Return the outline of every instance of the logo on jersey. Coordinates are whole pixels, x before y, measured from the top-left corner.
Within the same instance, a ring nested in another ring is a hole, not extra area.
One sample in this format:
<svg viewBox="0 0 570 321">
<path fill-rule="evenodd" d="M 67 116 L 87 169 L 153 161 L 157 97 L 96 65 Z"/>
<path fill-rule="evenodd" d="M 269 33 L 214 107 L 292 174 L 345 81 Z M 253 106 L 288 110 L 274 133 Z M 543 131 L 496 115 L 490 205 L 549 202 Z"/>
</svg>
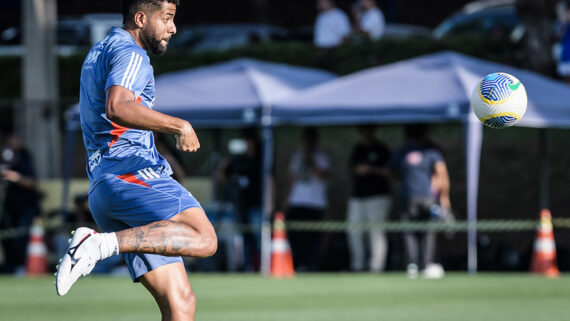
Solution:
<svg viewBox="0 0 570 321">
<path fill-rule="evenodd" d="M 415 152 L 411 152 L 406 155 L 406 159 L 407 163 L 413 166 L 420 164 L 423 158 L 422 153 L 417 151 L 413 151 Z"/>
<path fill-rule="evenodd" d="M 92 171 L 97 166 L 98 166 L 102 158 L 100 150 L 96 150 L 89 158 L 89 170 Z"/>
<path fill-rule="evenodd" d="M 101 51 L 94 51 L 90 52 L 85 60 L 85 64 L 92 64 L 96 63 L 96 62 L 98 58 L 101 55 Z"/>
<path fill-rule="evenodd" d="M 138 175 L 145 180 L 150 180 L 160 178 L 160 174 L 159 176 L 152 168 L 148 167 L 137 171 Z"/>
</svg>

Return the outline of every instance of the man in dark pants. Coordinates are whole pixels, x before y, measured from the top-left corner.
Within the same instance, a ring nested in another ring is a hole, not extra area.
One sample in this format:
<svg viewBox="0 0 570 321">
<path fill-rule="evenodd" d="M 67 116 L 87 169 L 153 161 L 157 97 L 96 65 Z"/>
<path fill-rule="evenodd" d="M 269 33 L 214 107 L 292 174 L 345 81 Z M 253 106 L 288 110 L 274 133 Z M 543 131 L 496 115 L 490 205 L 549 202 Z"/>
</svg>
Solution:
<svg viewBox="0 0 570 321">
<path fill-rule="evenodd" d="M 427 135 L 428 129 L 427 125 L 418 124 L 406 126 L 406 145 L 398 150 L 392 158 L 389 167 L 401 181 L 401 187 L 399 196 L 401 207 L 401 220 L 407 222 L 427 221 L 431 219 L 433 206 L 439 202 L 440 206 L 446 210 L 450 210 L 449 191 L 449 178 L 445 162 L 440 152 L 430 142 Z M 425 269 L 433 262 L 435 250 L 435 234 L 431 232 L 408 232 L 404 234 L 408 258 L 407 272 L 409 277 L 417 277 L 418 269 Z"/>
<path fill-rule="evenodd" d="M 347 222 L 352 224 L 361 225 L 382 223 L 388 219 L 391 204 L 389 174 L 386 166 L 390 158 L 390 151 L 387 145 L 375 138 L 375 125 L 364 125 L 359 127 L 360 140 L 353 150 L 350 161 L 350 173 L 352 177 L 352 193 L 348 205 Z M 358 228 L 350 229 L 347 234 L 351 259 L 351 271 L 362 271 L 366 269 L 371 272 L 384 271 L 388 246 L 388 241 L 386 235 L 382 229 L 376 226 L 367 231 Z M 368 239 L 370 253 L 368 263 L 365 263 L 365 235 Z"/>
</svg>

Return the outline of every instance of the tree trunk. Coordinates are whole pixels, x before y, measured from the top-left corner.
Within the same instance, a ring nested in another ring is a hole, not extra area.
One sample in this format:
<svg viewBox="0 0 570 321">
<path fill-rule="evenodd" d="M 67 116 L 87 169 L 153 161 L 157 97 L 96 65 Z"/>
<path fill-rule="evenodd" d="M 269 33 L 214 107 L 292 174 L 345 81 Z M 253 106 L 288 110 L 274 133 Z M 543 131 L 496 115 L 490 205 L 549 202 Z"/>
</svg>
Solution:
<svg viewBox="0 0 570 321">
<path fill-rule="evenodd" d="M 57 0 L 24 0 L 23 5 L 23 44 L 25 48 L 22 67 L 23 75 L 22 89 L 23 95 L 23 104 L 16 109 L 14 113 L 16 122 L 16 133 L 23 138 L 26 146 L 32 153 L 38 176 L 42 178 L 57 177 L 60 173 L 61 166 L 59 121 L 57 52 L 56 41 L 57 7 Z M 75 78 L 67 81 L 77 81 Z"/>
</svg>

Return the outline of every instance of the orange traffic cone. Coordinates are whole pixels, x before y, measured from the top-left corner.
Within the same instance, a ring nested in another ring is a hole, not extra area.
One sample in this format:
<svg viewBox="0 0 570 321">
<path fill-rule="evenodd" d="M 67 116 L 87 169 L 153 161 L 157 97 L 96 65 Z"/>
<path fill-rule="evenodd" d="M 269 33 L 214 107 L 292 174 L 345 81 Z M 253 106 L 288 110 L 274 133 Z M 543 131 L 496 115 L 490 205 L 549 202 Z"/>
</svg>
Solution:
<svg viewBox="0 0 570 321">
<path fill-rule="evenodd" d="M 287 238 L 285 224 L 285 218 L 283 212 L 277 212 L 275 216 L 273 228 L 272 250 L 271 261 L 271 276 L 279 278 L 284 277 L 293 277 L 295 273 L 294 271 L 292 255 L 289 243 Z"/>
<path fill-rule="evenodd" d="M 47 252 L 46 247 L 44 241 L 44 229 L 40 221 L 36 220 L 33 225 L 30 232 L 30 240 L 28 244 L 27 252 L 27 256 L 26 273 L 28 276 L 43 275 L 47 273 L 47 269 L 46 256 Z"/>
<path fill-rule="evenodd" d="M 542 274 L 550 278 L 554 278 L 558 276 L 559 272 L 556 261 L 556 251 L 550 211 L 546 209 L 541 211 L 541 217 L 540 224 L 534 246 L 534 251 L 531 266 L 531 273 Z"/>
</svg>

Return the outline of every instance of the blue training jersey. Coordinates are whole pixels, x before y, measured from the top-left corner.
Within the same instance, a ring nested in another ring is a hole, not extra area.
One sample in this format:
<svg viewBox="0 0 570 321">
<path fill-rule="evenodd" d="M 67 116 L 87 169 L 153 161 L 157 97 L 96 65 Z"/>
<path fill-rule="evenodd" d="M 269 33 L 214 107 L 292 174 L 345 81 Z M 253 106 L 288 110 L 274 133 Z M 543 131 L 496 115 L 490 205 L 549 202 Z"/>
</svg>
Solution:
<svg viewBox="0 0 570 321">
<path fill-rule="evenodd" d="M 151 167 L 162 174 L 173 174 L 167 162 L 156 150 L 152 131 L 126 128 L 112 122 L 106 116 L 106 90 L 112 86 L 120 86 L 132 91 L 135 101 L 149 108 L 153 108 L 155 88 L 153 69 L 146 51 L 139 46 L 128 32 L 120 28 L 112 28 L 107 37 L 92 48 L 86 58 L 82 66 L 80 86 L 80 105 L 81 125 L 85 147 L 87 151 L 87 173 L 92 187 L 99 181 L 145 168 Z"/>
</svg>

